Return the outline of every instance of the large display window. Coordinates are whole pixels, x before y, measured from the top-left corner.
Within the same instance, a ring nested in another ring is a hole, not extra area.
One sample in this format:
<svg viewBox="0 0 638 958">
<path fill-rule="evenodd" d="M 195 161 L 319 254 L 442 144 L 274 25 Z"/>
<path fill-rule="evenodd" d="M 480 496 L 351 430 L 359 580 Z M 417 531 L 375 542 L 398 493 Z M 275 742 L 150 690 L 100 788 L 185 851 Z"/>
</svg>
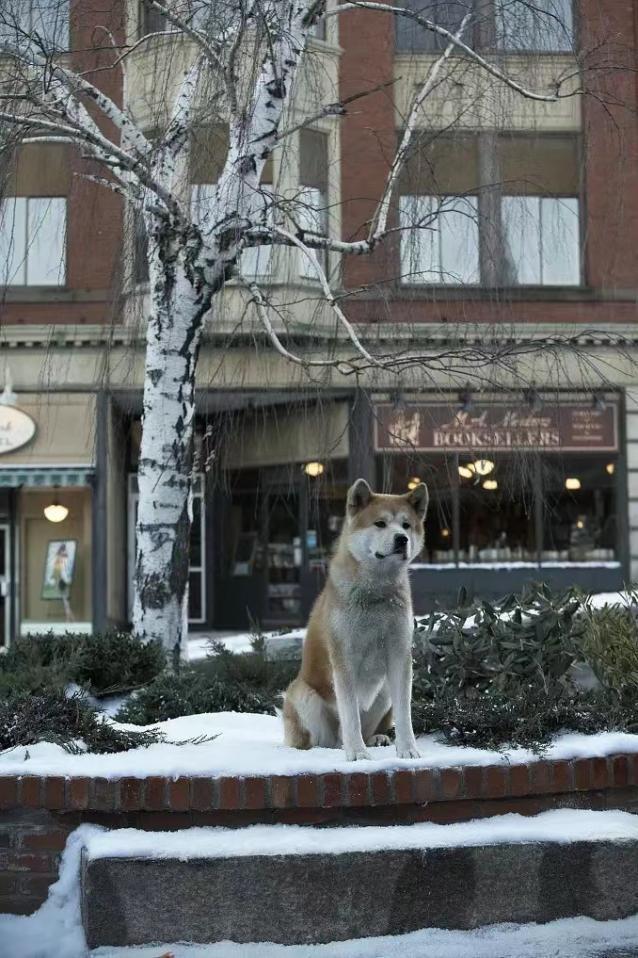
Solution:
<svg viewBox="0 0 638 958">
<path fill-rule="evenodd" d="M 454 409 L 440 405 L 377 405 L 376 438 L 380 484 L 385 491 L 404 491 L 423 479 L 429 486 L 431 503 L 426 525 L 426 542 L 421 560 L 431 565 L 467 566 L 584 565 L 619 565 L 622 557 L 617 517 L 622 494 L 617 429 L 619 413 L 615 404 L 602 401 L 588 405 L 567 400 L 564 404 L 512 407 L 496 403 Z"/>
</svg>

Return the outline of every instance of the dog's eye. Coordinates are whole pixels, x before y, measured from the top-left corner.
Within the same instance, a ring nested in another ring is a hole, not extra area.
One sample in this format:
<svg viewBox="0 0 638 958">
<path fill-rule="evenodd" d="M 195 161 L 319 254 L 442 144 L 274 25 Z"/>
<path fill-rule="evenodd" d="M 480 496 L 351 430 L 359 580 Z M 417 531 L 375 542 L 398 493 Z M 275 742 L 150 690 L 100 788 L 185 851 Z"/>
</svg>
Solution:
<svg viewBox="0 0 638 958">
<path fill-rule="evenodd" d="M 402 525 L 402 526 L 404 530 L 408 530 L 411 528 L 410 523 L 406 522 L 405 521 Z"/>
<path fill-rule="evenodd" d="M 377 520 L 374 524 L 376 527 L 381 528 L 385 528 L 387 523 L 383 520 Z"/>
</svg>

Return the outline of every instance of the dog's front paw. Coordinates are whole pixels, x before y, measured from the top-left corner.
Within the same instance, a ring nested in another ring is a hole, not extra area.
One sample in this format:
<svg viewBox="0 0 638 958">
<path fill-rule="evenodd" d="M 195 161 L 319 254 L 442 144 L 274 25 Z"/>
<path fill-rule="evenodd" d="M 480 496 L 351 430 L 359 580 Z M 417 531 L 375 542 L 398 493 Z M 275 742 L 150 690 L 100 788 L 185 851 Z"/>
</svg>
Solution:
<svg viewBox="0 0 638 958">
<path fill-rule="evenodd" d="M 406 745 L 407 746 L 400 747 L 397 743 L 397 756 L 402 759 L 416 759 L 421 757 L 415 741 Z"/>
<path fill-rule="evenodd" d="M 365 748 L 345 749 L 346 759 L 350 761 L 371 760 L 371 756 L 367 749 Z"/>
<path fill-rule="evenodd" d="M 372 747 L 387 746 L 391 745 L 391 740 L 388 735 L 382 734 L 374 734 L 366 743 L 367 745 Z"/>
</svg>

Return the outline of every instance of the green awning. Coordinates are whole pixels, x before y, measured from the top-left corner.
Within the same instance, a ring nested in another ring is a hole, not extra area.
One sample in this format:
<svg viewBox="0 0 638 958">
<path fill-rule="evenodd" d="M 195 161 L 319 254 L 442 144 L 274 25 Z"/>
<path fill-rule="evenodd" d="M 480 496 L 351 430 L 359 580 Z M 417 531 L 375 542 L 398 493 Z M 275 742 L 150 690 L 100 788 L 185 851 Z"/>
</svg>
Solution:
<svg viewBox="0 0 638 958">
<path fill-rule="evenodd" d="M 94 470 L 89 467 L 6 467 L 0 466 L 0 488 L 35 487 L 72 487 L 85 486 L 89 484 L 94 474 Z"/>
</svg>

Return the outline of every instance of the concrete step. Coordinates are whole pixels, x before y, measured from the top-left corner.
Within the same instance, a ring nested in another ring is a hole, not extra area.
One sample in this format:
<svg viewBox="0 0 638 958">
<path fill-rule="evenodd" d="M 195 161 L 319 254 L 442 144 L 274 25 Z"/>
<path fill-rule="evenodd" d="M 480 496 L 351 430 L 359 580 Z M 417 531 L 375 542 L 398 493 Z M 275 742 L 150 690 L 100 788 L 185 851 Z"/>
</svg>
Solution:
<svg viewBox="0 0 638 958">
<path fill-rule="evenodd" d="M 237 942 L 314 943 L 398 934 L 431 927 L 462 930 L 502 922 L 538 922 L 583 915 L 604 921 L 638 914 L 638 818 L 619 812 L 578 812 L 562 810 L 527 819 L 516 816 L 499 816 L 496 838 L 488 820 L 457 826 L 422 825 L 381 828 L 316 829 L 290 826 L 258 826 L 246 829 L 188 829 L 181 833 L 153 833 L 122 830 L 92 839 L 85 850 L 82 869 L 83 919 L 89 947 L 188 941 L 203 943 L 230 940 Z M 606 816 L 613 816 L 614 828 L 602 827 Z M 551 819 L 555 829 L 535 824 Z M 534 841 L 535 830 L 544 840 Z M 511 819 L 509 833 L 503 822 Z"/>
</svg>

